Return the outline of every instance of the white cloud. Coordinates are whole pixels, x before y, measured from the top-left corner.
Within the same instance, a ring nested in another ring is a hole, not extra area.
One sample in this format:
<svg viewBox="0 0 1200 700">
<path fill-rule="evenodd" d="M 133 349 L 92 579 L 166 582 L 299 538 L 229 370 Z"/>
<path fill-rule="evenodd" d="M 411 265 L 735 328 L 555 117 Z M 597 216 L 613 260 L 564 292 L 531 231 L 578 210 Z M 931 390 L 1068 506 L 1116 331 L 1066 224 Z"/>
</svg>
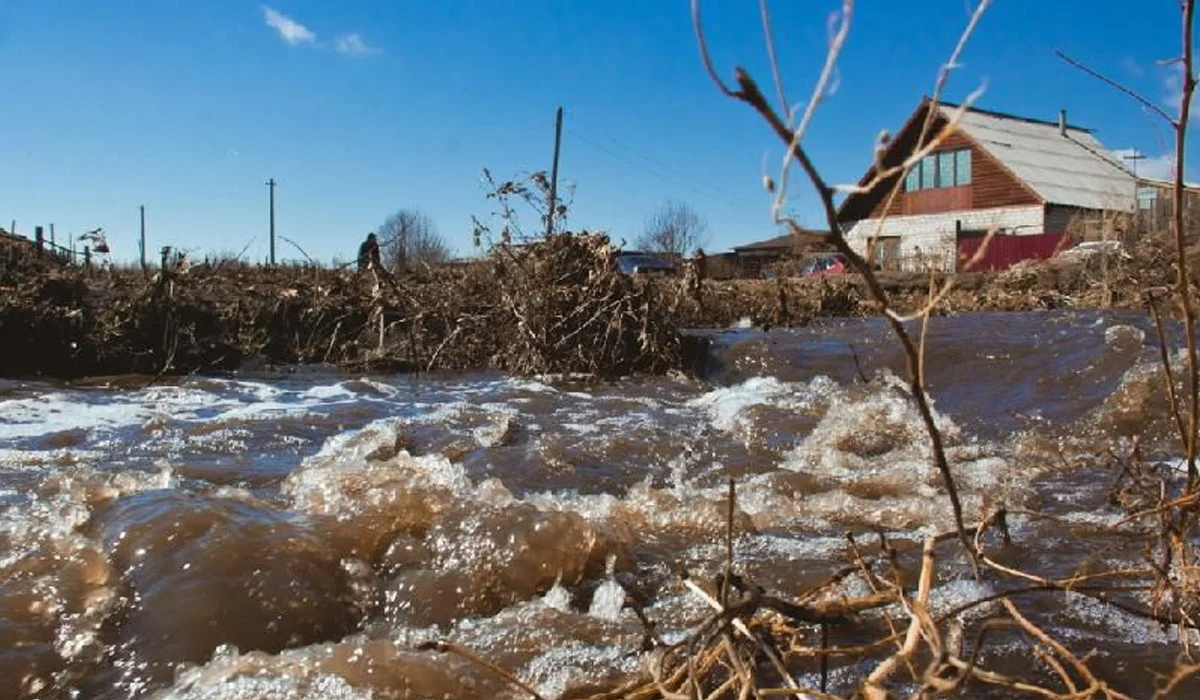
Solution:
<svg viewBox="0 0 1200 700">
<path fill-rule="evenodd" d="M 1137 172 L 1139 176 L 1150 178 L 1165 180 L 1170 180 L 1174 178 L 1176 169 L 1174 156 L 1169 154 L 1165 154 L 1147 158 L 1138 162 Z"/>
<path fill-rule="evenodd" d="M 316 34 L 303 25 L 289 17 L 267 6 L 262 7 L 266 24 L 275 30 L 284 41 L 293 46 L 315 42 Z"/>
<path fill-rule="evenodd" d="M 1164 92 L 1163 101 L 1167 108 L 1168 114 L 1173 118 L 1177 118 L 1182 101 L 1183 83 L 1182 68 L 1172 65 L 1168 69 L 1163 85 Z M 1200 122 L 1200 112 L 1197 108 L 1194 94 L 1192 108 L 1189 115 L 1189 121 Z"/>
<path fill-rule="evenodd" d="M 1175 160 L 1173 154 L 1164 154 L 1157 156 L 1148 156 L 1135 149 L 1128 148 L 1110 151 L 1116 159 L 1130 169 L 1135 171 L 1138 176 L 1152 179 L 1169 180 L 1173 179 L 1175 174 Z M 1135 160 L 1127 156 L 1139 155 L 1143 157 Z"/>
<path fill-rule="evenodd" d="M 336 37 L 334 41 L 334 47 L 337 52 L 345 55 L 360 56 L 382 52 L 379 48 L 369 45 L 363 37 L 357 33 L 346 33 Z"/>
</svg>

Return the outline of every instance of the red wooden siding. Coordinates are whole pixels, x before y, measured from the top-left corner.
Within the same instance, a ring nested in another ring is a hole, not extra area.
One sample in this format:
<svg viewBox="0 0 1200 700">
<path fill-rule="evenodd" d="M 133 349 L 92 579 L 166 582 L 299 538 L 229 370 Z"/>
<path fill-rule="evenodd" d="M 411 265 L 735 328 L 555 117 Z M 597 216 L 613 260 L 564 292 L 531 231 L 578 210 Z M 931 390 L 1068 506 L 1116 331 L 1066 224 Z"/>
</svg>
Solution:
<svg viewBox="0 0 1200 700">
<path fill-rule="evenodd" d="M 1064 233 L 1045 233 L 1034 235 L 996 235 L 992 237 L 982 259 L 970 268 L 970 271 L 1003 270 L 1023 260 L 1031 259 L 1042 260 L 1050 257 L 1059 249 Z M 957 244 L 960 271 L 966 271 L 965 265 L 975 254 L 985 239 L 985 235 L 960 237 Z"/>
<path fill-rule="evenodd" d="M 971 185 L 920 190 L 903 193 L 903 214 L 908 215 L 936 213 L 955 211 L 968 210 L 972 208 L 973 196 L 973 189 Z"/>
</svg>

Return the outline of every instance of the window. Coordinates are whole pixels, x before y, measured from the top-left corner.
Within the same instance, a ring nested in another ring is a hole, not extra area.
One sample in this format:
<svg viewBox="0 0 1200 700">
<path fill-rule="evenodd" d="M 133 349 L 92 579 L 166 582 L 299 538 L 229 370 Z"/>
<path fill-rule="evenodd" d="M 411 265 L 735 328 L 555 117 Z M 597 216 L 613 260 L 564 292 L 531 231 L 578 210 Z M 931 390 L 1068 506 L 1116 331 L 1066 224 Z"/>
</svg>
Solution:
<svg viewBox="0 0 1200 700">
<path fill-rule="evenodd" d="M 941 153 L 935 154 L 938 165 L 938 186 L 942 187 L 953 186 L 955 182 L 955 159 L 953 153 Z"/>
<path fill-rule="evenodd" d="M 958 150 L 931 154 L 925 157 L 907 173 L 905 180 L 905 191 L 970 185 L 971 181 L 971 154 L 969 149 Z"/>
<path fill-rule="evenodd" d="M 1153 210 L 1158 199 L 1158 190 L 1153 187 L 1142 187 L 1137 190 L 1136 197 L 1139 209 L 1144 210 Z"/>
<path fill-rule="evenodd" d="M 971 181 L 971 152 L 967 149 L 963 149 L 954 152 L 955 176 L 953 181 L 956 186 L 970 185 Z"/>
<path fill-rule="evenodd" d="M 919 166 L 917 166 L 910 169 L 906 175 L 905 186 L 906 191 L 912 191 L 920 189 L 921 173 Z"/>
<path fill-rule="evenodd" d="M 936 187 L 936 155 L 931 155 L 922 159 L 920 166 L 922 180 L 921 185 L 921 189 L 928 189 Z"/>
</svg>

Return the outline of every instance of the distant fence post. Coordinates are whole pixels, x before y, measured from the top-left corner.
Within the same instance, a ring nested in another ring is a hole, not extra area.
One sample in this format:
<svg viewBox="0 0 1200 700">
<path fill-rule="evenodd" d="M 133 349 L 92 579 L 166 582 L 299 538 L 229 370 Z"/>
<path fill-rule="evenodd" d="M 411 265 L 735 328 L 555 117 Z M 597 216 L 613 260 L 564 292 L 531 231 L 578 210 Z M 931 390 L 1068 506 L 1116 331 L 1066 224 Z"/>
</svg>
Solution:
<svg viewBox="0 0 1200 700">
<path fill-rule="evenodd" d="M 35 226 L 35 243 L 38 255 L 40 256 L 44 251 L 44 245 L 45 241 L 44 236 L 44 230 L 42 226 Z"/>
<path fill-rule="evenodd" d="M 86 270 L 90 271 L 91 267 L 91 251 L 89 246 L 85 246 L 83 250 L 84 262 L 85 271 Z"/>
</svg>

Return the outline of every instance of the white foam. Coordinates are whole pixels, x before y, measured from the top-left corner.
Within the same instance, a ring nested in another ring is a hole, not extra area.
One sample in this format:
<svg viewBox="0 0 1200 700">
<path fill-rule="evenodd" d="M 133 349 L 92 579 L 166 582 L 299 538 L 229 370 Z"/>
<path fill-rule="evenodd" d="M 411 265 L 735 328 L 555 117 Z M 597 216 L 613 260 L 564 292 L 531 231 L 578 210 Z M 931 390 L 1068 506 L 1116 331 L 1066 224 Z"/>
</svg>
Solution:
<svg viewBox="0 0 1200 700">
<path fill-rule="evenodd" d="M 631 674 L 637 671 L 638 655 L 628 653 L 629 649 L 620 645 L 590 645 L 574 641 L 547 650 L 532 660 L 522 669 L 520 676 L 526 679 L 545 697 L 560 697 L 571 684 L 587 680 L 591 676 L 608 676 L 615 672 Z"/>
<path fill-rule="evenodd" d="M 728 387 L 718 388 L 688 402 L 688 406 L 701 409 L 707 412 L 712 425 L 723 432 L 740 434 L 748 427 L 747 410 L 753 407 L 762 405 L 780 408 L 800 410 L 811 405 L 814 392 L 810 386 L 783 382 L 773 376 L 751 378 L 740 384 Z"/>
<path fill-rule="evenodd" d="M 97 389 L 56 391 L 30 397 L 0 401 L 0 441 L 36 438 L 72 430 L 82 430 L 91 434 L 112 432 L 131 427 L 165 425 L 172 423 L 199 423 L 266 420 L 307 415 L 322 408 L 341 404 L 385 401 L 396 393 L 396 389 L 374 382 L 369 383 L 384 397 L 366 395 L 355 391 L 345 382 L 313 386 L 303 390 L 289 390 L 263 383 L 213 379 L 200 379 L 177 385 L 158 385 L 139 390 L 106 391 Z"/>
<path fill-rule="evenodd" d="M 223 669 L 220 663 L 215 666 L 208 666 L 182 673 L 174 686 L 151 697 L 157 700 L 323 700 L 370 700 L 375 696 L 369 691 L 355 688 L 339 676 L 328 674 L 316 674 L 311 677 L 298 677 L 281 670 L 277 675 L 261 671 L 254 675 L 239 673 L 236 668 L 222 673 Z"/>
<path fill-rule="evenodd" d="M 563 612 L 570 612 L 570 594 L 561 584 L 561 575 L 553 586 L 546 593 L 541 599 L 542 603 L 548 607 Z"/>
<path fill-rule="evenodd" d="M 614 622 L 619 620 L 626 598 L 626 593 L 619 583 L 610 578 L 600 584 L 595 591 L 587 614 L 595 618 Z"/>
<path fill-rule="evenodd" d="M 473 486 L 461 465 L 453 463 L 439 453 L 414 457 L 405 451 L 400 451 L 385 464 L 371 462 L 369 458 L 393 447 L 397 442 L 399 422 L 395 419 L 378 419 L 360 430 L 340 433 L 328 439 L 317 454 L 305 459 L 285 480 L 281 488 L 283 494 L 292 498 L 294 507 L 305 512 L 334 514 L 350 512 L 362 504 L 363 492 L 370 494 L 370 487 L 399 482 L 410 482 L 414 487 L 433 488 L 442 487 L 459 494 L 466 494 Z"/>
<path fill-rule="evenodd" d="M 346 398 L 359 396 L 356 392 L 347 387 L 345 382 L 329 385 L 321 385 L 315 386 L 299 394 L 299 397 L 323 400 L 338 398 Z"/>
<path fill-rule="evenodd" d="M 1115 638 L 1136 645 L 1167 644 L 1177 640 L 1177 628 L 1173 626 L 1165 633 L 1161 624 L 1136 616 L 1090 597 L 1070 591 L 1062 592 L 1063 609 L 1069 617 L 1093 628 L 1089 633 L 1079 629 L 1061 631 L 1068 636 L 1083 638 Z"/>
<path fill-rule="evenodd" d="M 1104 335 L 1105 343 L 1108 345 L 1127 344 L 1125 343 L 1141 345 L 1145 338 L 1145 332 L 1133 326 L 1121 324 L 1116 324 L 1106 328 Z"/>
</svg>

